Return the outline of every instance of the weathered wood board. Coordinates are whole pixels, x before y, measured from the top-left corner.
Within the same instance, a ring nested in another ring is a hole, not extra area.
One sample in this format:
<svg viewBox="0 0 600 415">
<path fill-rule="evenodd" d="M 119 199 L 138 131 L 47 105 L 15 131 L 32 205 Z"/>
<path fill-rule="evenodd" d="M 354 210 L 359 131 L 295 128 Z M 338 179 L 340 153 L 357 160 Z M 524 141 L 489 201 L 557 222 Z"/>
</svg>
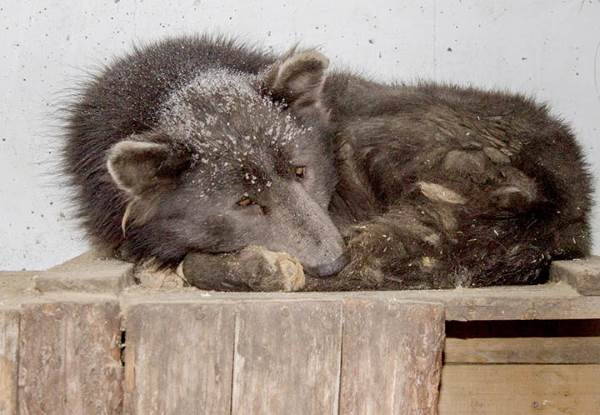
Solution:
<svg viewBox="0 0 600 415">
<path fill-rule="evenodd" d="M 100 293 L 107 293 L 118 294 L 126 287 L 133 284 L 133 264 L 109 258 L 103 258 L 91 251 L 44 272 L 40 273 L 34 279 L 36 289 L 43 293 L 68 291 L 73 292 Z"/>
<path fill-rule="evenodd" d="M 232 413 L 241 415 L 280 414 L 323 414 L 338 415 L 342 320 L 341 303 L 311 301 L 289 302 L 250 302 L 241 305 L 238 312 L 235 341 Z"/>
<path fill-rule="evenodd" d="M 328 301 L 332 300 L 341 301 L 348 298 L 377 299 L 401 301 L 438 303 L 445 306 L 446 321 L 536 320 L 600 319 L 600 296 L 582 296 L 567 284 L 562 282 L 543 285 L 522 287 L 502 287 L 444 290 L 381 291 L 322 293 L 239 293 L 209 292 L 192 289 L 171 292 L 165 291 L 159 293 L 135 288 L 121 298 L 125 304 L 142 301 L 150 294 L 157 301 L 195 301 L 199 299 L 206 302 L 215 301 L 284 300 L 304 301 L 311 300 Z"/>
<path fill-rule="evenodd" d="M 345 301 L 343 339 L 342 370 L 340 400 L 340 414 L 374 415 L 385 414 L 435 414 L 438 400 L 438 389 L 441 367 L 441 356 L 444 340 L 444 315 L 442 307 L 431 304 L 414 304 L 390 301 L 355 299 Z"/>
<path fill-rule="evenodd" d="M 18 347 L 19 325 L 19 313 L 15 310 L 4 310 L 0 309 L 0 415 L 17 415 L 17 396 L 18 374 Z"/>
<path fill-rule="evenodd" d="M 18 402 L 19 414 L 120 414 L 122 407 L 122 391 L 121 387 L 122 369 L 119 346 L 120 338 L 120 326 L 119 305 L 116 300 L 103 300 L 80 295 L 77 299 L 64 295 L 61 301 L 44 301 L 22 304 L 19 340 Z"/>
<path fill-rule="evenodd" d="M 126 346 L 124 354 L 125 370 L 124 386 L 125 398 L 125 413 L 145 415 L 158 414 L 230 414 L 235 314 L 234 309 L 222 304 L 181 303 L 177 304 L 141 304 L 127 310 L 125 324 L 127 331 Z"/>
<path fill-rule="evenodd" d="M 554 281 L 563 281 L 570 285 L 581 295 L 592 295 L 596 296 L 600 295 L 600 257 L 593 256 L 588 258 L 580 260 L 560 261 L 553 261 L 550 272 L 550 279 Z"/>
<path fill-rule="evenodd" d="M 444 360 L 446 364 L 453 363 L 490 364 L 494 363 L 533 364 L 600 364 L 600 337 L 553 337 L 549 338 L 539 337 L 523 338 L 495 338 L 461 339 L 447 338 L 444 354 Z"/>
<path fill-rule="evenodd" d="M 443 366 L 439 411 L 439 415 L 542 415 L 591 415 L 600 413 L 600 365 L 450 365 Z"/>
<path fill-rule="evenodd" d="M 241 415 L 270 413 L 291 415 L 322 414 L 391 414 L 396 413 L 435 414 L 444 330 L 443 307 L 438 305 L 390 300 L 287 300 L 201 301 L 154 301 L 139 299 L 125 306 L 125 326 L 127 330 L 127 346 L 125 352 L 125 414 L 151 414 L 228 413 Z"/>
</svg>

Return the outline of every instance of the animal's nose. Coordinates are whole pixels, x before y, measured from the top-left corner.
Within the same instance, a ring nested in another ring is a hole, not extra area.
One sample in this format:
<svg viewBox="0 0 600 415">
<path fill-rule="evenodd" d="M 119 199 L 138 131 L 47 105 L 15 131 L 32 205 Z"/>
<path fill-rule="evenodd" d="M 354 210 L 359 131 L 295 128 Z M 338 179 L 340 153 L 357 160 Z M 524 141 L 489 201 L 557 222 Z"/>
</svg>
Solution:
<svg viewBox="0 0 600 415">
<path fill-rule="evenodd" d="M 321 264 L 313 267 L 306 267 L 309 274 L 319 277 L 325 277 L 330 276 L 339 272 L 348 264 L 349 260 L 348 256 L 345 254 L 343 254 L 333 261 L 325 264 Z"/>
</svg>

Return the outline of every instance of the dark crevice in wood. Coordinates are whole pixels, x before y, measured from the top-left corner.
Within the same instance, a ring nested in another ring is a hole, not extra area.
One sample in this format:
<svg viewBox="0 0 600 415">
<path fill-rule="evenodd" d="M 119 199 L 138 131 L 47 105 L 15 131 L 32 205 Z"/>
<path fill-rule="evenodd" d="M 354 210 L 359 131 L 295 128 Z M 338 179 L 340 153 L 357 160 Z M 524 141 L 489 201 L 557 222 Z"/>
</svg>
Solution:
<svg viewBox="0 0 600 415">
<path fill-rule="evenodd" d="M 126 329 L 122 328 L 121 327 L 120 334 L 120 344 L 119 342 L 120 358 L 121 365 L 124 369 L 126 363 L 125 360 L 126 339 Z"/>
<path fill-rule="evenodd" d="M 446 322 L 446 337 L 463 339 L 474 338 L 515 338 L 538 337 L 595 337 L 600 336 L 600 319 L 580 319 L 576 320 L 516 320 L 494 321 L 469 321 L 465 322 L 457 321 L 450 321 Z"/>
</svg>

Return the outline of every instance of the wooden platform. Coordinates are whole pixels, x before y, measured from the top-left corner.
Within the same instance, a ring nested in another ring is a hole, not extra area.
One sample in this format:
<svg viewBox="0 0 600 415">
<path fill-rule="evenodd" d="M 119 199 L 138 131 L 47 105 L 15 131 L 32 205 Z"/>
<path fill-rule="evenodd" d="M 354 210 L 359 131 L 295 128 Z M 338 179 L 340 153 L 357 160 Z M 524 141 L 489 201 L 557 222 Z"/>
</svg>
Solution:
<svg viewBox="0 0 600 415">
<path fill-rule="evenodd" d="M 0 414 L 328 414 L 434 414 L 451 415 L 524 414 L 600 414 L 600 297 L 593 281 L 600 281 L 599 259 L 554 264 L 551 282 L 543 286 L 427 291 L 329 293 L 215 293 L 189 289 L 144 289 L 133 285 L 131 265 L 87 255 L 45 272 L 0 273 Z"/>
</svg>

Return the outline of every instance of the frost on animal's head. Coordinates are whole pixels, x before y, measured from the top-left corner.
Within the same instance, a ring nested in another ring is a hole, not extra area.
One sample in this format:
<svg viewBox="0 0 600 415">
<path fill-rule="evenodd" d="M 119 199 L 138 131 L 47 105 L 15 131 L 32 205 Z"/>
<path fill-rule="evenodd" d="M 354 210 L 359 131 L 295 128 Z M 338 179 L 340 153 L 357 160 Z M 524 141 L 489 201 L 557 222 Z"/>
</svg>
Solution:
<svg viewBox="0 0 600 415">
<path fill-rule="evenodd" d="M 319 98 L 326 65 L 316 53 L 292 54 L 257 76 L 219 68 L 205 70 L 171 92 L 157 112 L 155 128 L 117 144 L 109 151 L 108 168 L 115 183 L 131 197 L 123 227 L 129 241 L 150 232 L 164 236 L 163 242 L 180 255 L 193 250 L 218 253 L 234 251 L 249 245 L 262 245 L 272 250 L 285 251 L 297 257 L 312 274 L 326 275 L 336 272 L 343 264 L 343 242 L 327 211 L 336 183 L 333 152 L 320 127 L 326 120 Z"/>
</svg>

